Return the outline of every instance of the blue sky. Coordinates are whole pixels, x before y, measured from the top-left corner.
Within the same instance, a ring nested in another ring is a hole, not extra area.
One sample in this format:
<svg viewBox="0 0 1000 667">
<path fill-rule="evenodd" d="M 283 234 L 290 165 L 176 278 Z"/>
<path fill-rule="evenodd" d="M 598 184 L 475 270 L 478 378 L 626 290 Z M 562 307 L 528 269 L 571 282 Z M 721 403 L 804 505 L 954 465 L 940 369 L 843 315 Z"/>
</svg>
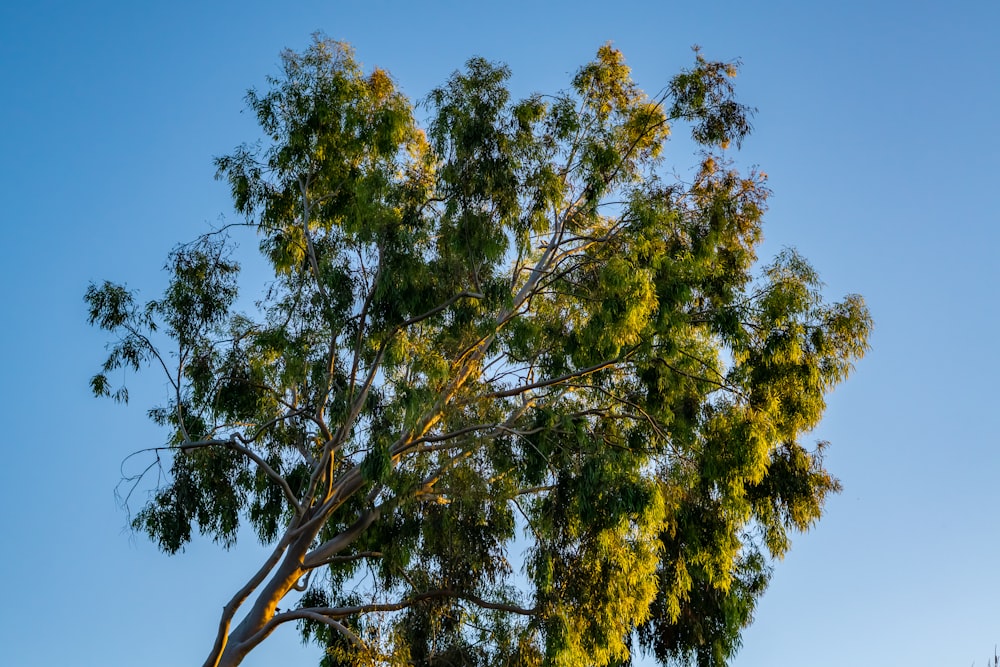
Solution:
<svg viewBox="0 0 1000 667">
<path fill-rule="evenodd" d="M 409 96 L 419 99 L 473 54 L 510 63 L 518 93 L 557 90 L 608 39 L 623 51 L 640 86 L 655 91 L 691 60 L 690 45 L 700 44 L 708 58 L 744 60 L 737 86 L 741 99 L 759 109 L 753 134 L 736 159 L 767 171 L 774 193 L 765 228 L 764 258 L 793 245 L 815 264 L 832 295 L 863 293 L 876 319 L 873 350 L 830 399 L 827 417 L 813 437 L 832 441 L 827 464 L 845 485 L 816 529 L 796 539 L 760 606 L 734 667 L 981 664 L 1000 638 L 996 599 L 1000 591 L 997 415 L 998 241 L 997 177 L 1000 44 L 1000 4 L 986 0 L 853 2 L 660 3 L 619 2 L 271 2 L 39 2 L 0 6 L 0 228 L 3 240 L 0 347 L 6 355 L 2 391 L 6 431 L 0 478 L 0 579 L 8 596 L 0 614 L 0 662 L 12 665 L 198 665 L 208 650 L 220 607 L 260 559 L 250 540 L 230 554 L 203 540 L 171 559 L 130 531 L 113 495 L 127 453 L 163 441 L 143 413 L 164 391 L 155 376 L 134 383 L 130 408 L 90 398 L 86 382 L 100 362 L 105 336 L 86 327 L 82 295 L 89 281 L 123 280 L 149 298 L 162 286 L 165 252 L 232 214 L 225 185 L 214 181 L 211 159 L 256 136 L 250 114 L 242 113 L 244 92 L 275 72 L 281 48 L 304 48 L 315 30 L 352 42 L 365 65 L 386 67 Z M 288 632 L 272 637 L 246 665 L 313 666 L 317 653 Z M 680 142 L 669 156 L 683 172 L 694 160 Z"/>
</svg>

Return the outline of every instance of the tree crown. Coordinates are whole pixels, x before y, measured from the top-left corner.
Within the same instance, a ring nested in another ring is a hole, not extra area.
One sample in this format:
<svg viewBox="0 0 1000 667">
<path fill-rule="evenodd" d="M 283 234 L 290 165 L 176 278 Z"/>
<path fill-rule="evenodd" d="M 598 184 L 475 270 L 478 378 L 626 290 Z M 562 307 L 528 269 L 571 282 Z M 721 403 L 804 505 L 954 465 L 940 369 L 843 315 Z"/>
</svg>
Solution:
<svg viewBox="0 0 1000 667">
<path fill-rule="evenodd" d="M 348 46 L 318 37 L 304 53 L 284 52 L 281 74 L 246 97 L 266 138 L 215 161 L 275 273 L 252 316 L 233 312 L 240 269 L 220 234 L 175 249 L 167 265 L 171 280 L 162 298 L 141 305 L 127 289 L 109 282 L 87 290 L 91 322 L 119 336 L 91 385 L 95 393 L 127 401 L 127 391 L 109 381 L 110 370 L 153 363 L 169 377 L 171 397 L 149 415 L 169 431 L 170 473 L 132 522 L 173 554 L 199 530 L 230 547 L 245 520 L 274 554 L 226 607 L 207 665 L 234 665 L 282 623 L 294 622 L 326 648 L 324 664 L 515 665 L 608 665 L 626 662 L 636 642 L 662 660 L 721 666 L 733 652 L 792 530 L 807 530 L 838 483 L 823 466 L 822 446 L 810 451 L 800 441 L 821 419 L 827 395 L 866 350 L 871 318 L 858 295 L 828 304 L 814 269 L 790 250 L 754 274 L 768 192 L 762 172 L 738 173 L 723 153 L 749 136 L 751 111 L 732 97 L 736 64 L 707 61 L 701 53 L 654 98 L 637 88 L 621 53 L 608 44 L 558 94 L 511 101 L 508 68 L 476 57 L 427 98 L 432 118 L 424 131 L 386 71 L 365 72 Z M 691 182 L 668 177 L 663 155 L 671 128 L 686 123 L 703 153 Z M 276 604 L 297 590 L 304 593 L 284 612 Z"/>
</svg>

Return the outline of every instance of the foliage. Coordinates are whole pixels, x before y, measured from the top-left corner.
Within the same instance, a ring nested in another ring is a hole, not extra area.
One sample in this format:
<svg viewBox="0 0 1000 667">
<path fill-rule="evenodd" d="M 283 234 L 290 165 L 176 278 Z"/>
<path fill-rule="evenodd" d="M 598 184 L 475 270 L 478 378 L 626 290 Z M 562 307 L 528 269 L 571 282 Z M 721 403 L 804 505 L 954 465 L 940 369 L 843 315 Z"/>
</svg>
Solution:
<svg viewBox="0 0 1000 667">
<path fill-rule="evenodd" d="M 141 306 L 125 288 L 109 283 L 87 290 L 91 322 L 119 336 L 92 390 L 127 401 L 126 390 L 111 385 L 110 370 L 153 363 L 168 373 L 172 397 L 149 414 L 169 431 L 170 475 L 133 521 L 170 554 L 182 549 L 197 529 L 230 547 L 245 520 L 275 552 L 226 606 L 207 665 L 234 665 L 281 624 L 293 622 L 325 648 L 324 665 L 608 665 L 624 663 L 641 646 L 664 662 L 722 665 L 732 655 L 792 531 L 811 527 L 838 483 L 800 439 L 820 422 L 826 396 L 864 352 L 871 319 L 860 296 L 824 302 L 818 277 L 802 257 L 789 250 L 754 275 L 768 190 L 763 172 L 737 173 L 722 153 L 750 132 L 750 111 L 732 98 L 736 66 L 701 57 L 653 98 L 635 86 L 620 52 L 605 45 L 561 93 L 511 100 L 506 67 L 475 58 L 428 97 L 431 122 L 420 130 L 410 104 L 384 70 L 363 71 L 348 46 L 318 38 L 304 53 L 284 53 L 282 74 L 246 98 L 266 138 L 216 160 L 275 275 L 253 316 L 233 312 L 239 275 L 223 239 L 211 235 L 174 251 L 167 266 L 172 279 L 163 297 Z M 686 124 L 703 152 L 691 182 L 667 177 L 662 154 L 673 125 Z"/>
</svg>

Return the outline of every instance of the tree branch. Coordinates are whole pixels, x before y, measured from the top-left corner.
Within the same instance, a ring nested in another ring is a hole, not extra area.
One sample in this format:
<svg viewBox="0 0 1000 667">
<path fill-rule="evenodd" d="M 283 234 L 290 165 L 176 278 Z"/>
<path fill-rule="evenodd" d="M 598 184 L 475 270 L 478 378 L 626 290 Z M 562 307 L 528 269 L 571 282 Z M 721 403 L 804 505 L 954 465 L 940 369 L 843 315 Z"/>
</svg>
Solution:
<svg viewBox="0 0 1000 667">
<path fill-rule="evenodd" d="M 583 369 L 550 379 L 523 385 L 513 389 L 491 393 L 480 398 L 504 398 L 516 396 L 535 389 L 549 387 L 567 382 L 566 381 L 586 376 L 617 364 L 624 360 L 628 355 L 626 354 L 616 359 L 605 361 Z"/>
<path fill-rule="evenodd" d="M 286 498 L 295 509 L 298 516 L 303 514 L 304 510 L 297 496 L 293 491 L 286 480 L 265 461 L 252 450 L 236 440 L 235 434 L 232 438 L 224 440 L 216 440 L 190 441 L 182 443 L 175 448 L 181 451 L 216 446 L 226 447 L 242 454 L 253 461 L 265 475 L 280 486 Z"/>
<path fill-rule="evenodd" d="M 381 513 L 381 509 L 377 507 L 370 510 L 364 511 L 352 525 L 340 534 L 316 547 L 303 558 L 303 566 L 310 569 L 320 566 L 340 551 L 346 548 L 362 535 L 367 528 L 378 519 Z"/>
<path fill-rule="evenodd" d="M 251 578 L 230 600 L 224 607 L 220 620 L 215 641 L 209 656 L 203 667 L 217 667 L 227 645 L 229 629 L 233 618 L 238 610 L 250 595 L 264 580 L 278 562 L 292 540 L 291 534 L 287 531 L 263 565 Z"/>
<path fill-rule="evenodd" d="M 538 613 L 538 607 L 527 608 L 512 604 L 488 601 L 474 594 L 450 589 L 437 589 L 416 594 L 395 603 L 377 603 L 344 607 L 316 607 L 291 610 L 276 615 L 273 620 L 280 623 L 299 618 L 313 618 L 317 616 L 332 619 L 342 619 L 357 615 L 394 612 L 403 610 L 426 600 L 448 598 L 466 601 L 481 608 L 530 616 Z"/>
</svg>

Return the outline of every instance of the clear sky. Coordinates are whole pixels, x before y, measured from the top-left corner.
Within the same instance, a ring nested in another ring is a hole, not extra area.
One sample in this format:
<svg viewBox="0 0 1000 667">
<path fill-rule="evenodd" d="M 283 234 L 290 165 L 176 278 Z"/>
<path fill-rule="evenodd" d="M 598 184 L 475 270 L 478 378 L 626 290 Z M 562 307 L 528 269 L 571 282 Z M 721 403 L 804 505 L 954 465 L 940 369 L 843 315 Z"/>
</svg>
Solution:
<svg viewBox="0 0 1000 667">
<path fill-rule="evenodd" d="M 437 2 L 143 2 L 9 2 L 0 5 L 0 159 L 2 409 L 5 432 L 0 480 L 0 581 L 6 597 L 0 611 L 0 664 L 13 665 L 200 665 L 210 645 L 221 606 L 261 559 L 249 539 L 229 554 L 203 539 L 171 559 L 131 532 L 113 494 L 125 455 L 163 440 L 143 413 L 165 390 L 155 375 L 134 384 L 129 408 L 91 398 L 86 382 L 101 361 L 105 335 L 86 326 L 82 295 L 89 281 L 121 280 L 150 298 L 165 284 L 161 267 L 167 250 L 232 214 L 225 184 L 214 181 L 211 159 L 256 136 L 251 117 L 242 111 L 244 91 L 275 72 L 281 48 L 303 49 L 316 29 L 354 44 L 363 63 L 387 68 L 408 95 L 418 100 L 473 54 L 508 62 L 521 94 L 556 91 L 608 39 L 624 52 L 640 85 L 653 92 L 690 61 L 695 42 L 713 59 L 743 59 L 738 96 L 760 110 L 738 159 L 767 171 L 774 194 L 766 221 L 764 258 L 793 245 L 815 264 L 833 296 L 863 293 L 876 319 L 872 351 L 830 399 L 826 420 L 813 437 L 832 441 L 827 464 L 845 485 L 816 529 L 796 539 L 764 598 L 733 667 L 880 665 L 981 665 L 1000 638 L 1000 457 L 997 424 L 1000 224 L 997 115 L 1000 108 L 1000 4 L 994 0 L 785 2 Z M 312 667 L 318 654 L 288 631 L 271 638 L 245 664 Z M 680 144 L 670 157 L 683 172 L 694 159 Z"/>
</svg>

